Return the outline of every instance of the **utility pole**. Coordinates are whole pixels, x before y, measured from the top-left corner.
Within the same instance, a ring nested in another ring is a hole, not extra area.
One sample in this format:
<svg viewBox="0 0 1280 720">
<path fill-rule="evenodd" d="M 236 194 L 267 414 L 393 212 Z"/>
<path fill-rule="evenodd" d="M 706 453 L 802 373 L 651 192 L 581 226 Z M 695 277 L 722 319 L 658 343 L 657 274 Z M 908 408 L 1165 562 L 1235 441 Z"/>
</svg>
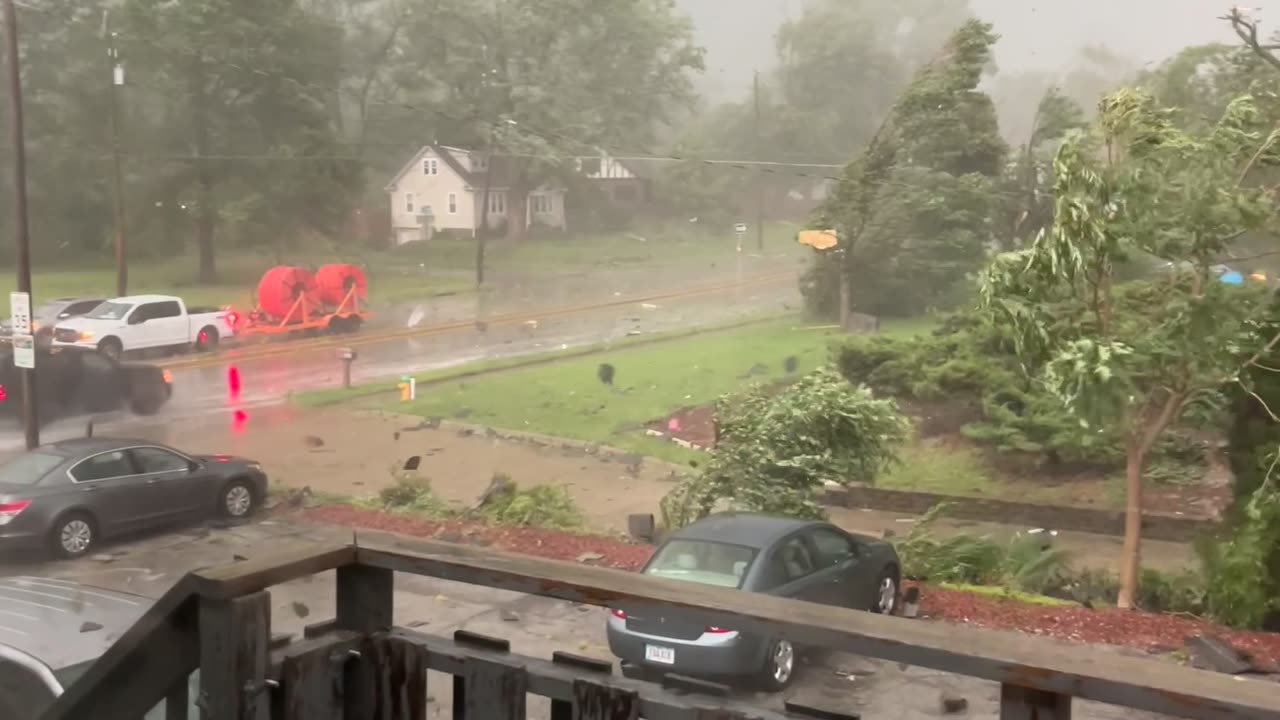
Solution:
<svg viewBox="0 0 1280 720">
<path fill-rule="evenodd" d="M 758 250 L 763 252 L 764 248 L 764 185 L 761 175 L 757 175 L 756 180 L 757 197 L 756 206 L 756 229 Z M 760 128 L 761 114 L 759 79 L 759 72 L 755 71 L 753 78 L 754 121 L 755 151 L 757 155 L 761 152 L 761 132 Z"/>
<path fill-rule="evenodd" d="M 120 62 L 116 42 L 117 34 L 109 28 L 109 10 L 103 10 L 103 32 L 107 45 L 110 73 L 109 95 L 110 101 L 110 128 L 112 137 L 113 179 L 114 246 L 116 270 L 116 296 L 127 296 L 128 271 L 125 240 L 125 218 L 119 130 L 118 88 L 124 84 L 124 68 Z"/>
<path fill-rule="evenodd" d="M 19 292 L 30 294 L 31 285 L 25 151 L 21 81 L 18 49 L 16 9 L 13 0 L 0 0 L 3 4 L 4 36 L 6 48 L 10 113 L 10 140 L 13 152 L 15 240 L 17 248 L 17 287 Z M 39 427 L 37 410 L 35 372 L 34 368 L 22 368 L 21 373 L 25 437 L 27 450 L 39 447 Z M 29 334 L 31 329 L 14 327 L 15 334 L 20 330 Z"/>
</svg>

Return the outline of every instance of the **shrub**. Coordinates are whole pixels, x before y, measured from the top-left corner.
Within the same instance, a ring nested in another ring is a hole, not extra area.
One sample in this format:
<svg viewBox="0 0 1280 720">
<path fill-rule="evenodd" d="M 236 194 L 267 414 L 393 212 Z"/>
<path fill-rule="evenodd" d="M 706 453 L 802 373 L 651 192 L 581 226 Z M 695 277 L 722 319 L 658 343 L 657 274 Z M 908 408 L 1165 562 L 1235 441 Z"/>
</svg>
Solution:
<svg viewBox="0 0 1280 720">
<path fill-rule="evenodd" d="M 583 514 L 574 501 L 567 488 L 561 485 L 540 485 L 522 490 L 504 474 L 496 474 L 491 485 L 493 491 L 487 495 L 480 511 L 487 520 L 496 524 L 526 527 L 541 527 L 566 530 L 580 528 L 586 523 Z"/>
<path fill-rule="evenodd" d="M 901 340 L 858 338 L 841 347 L 837 361 L 842 373 L 853 382 L 865 383 L 877 391 L 897 398 L 969 405 L 981 409 L 981 419 L 965 425 L 960 431 L 967 439 L 1007 452 L 1042 454 L 1051 462 L 1066 461 L 1118 464 L 1123 457 L 1117 438 L 1085 428 L 1058 400 L 1033 378 L 1027 376 L 1015 354 L 1013 340 L 1005 329 L 976 316 L 952 315 L 930 336 Z"/>
<path fill-rule="evenodd" d="M 908 425 L 898 413 L 894 401 L 875 398 L 869 389 L 852 385 L 831 367 L 808 374 L 776 395 L 760 384 L 738 394 L 723 397 L 716 405 L 716 416 L 720 429 L 720 439 L 702 473 L 676 487 L 663 502 L 662 511 L 669 528 L 675 528 L 711 513 L 718 506 L 785 516 L 814 518 L 826 515 L 819 501 L 826 480 L 838 483 L 873 482 L 882 471 L 897 461 L 896 449 L 907 437 Z"/>
<path fill-rule="evenodd" d="M 895 543 L 906 577 L 937 583 L 998 586 L 1025 593 L 1046 594 L 1061 587 L 1067 574 L 1067 552 L 1054 547 L 1043 536 L 1018 534 L 1007 543 L 999 543 L 989 538 L 962 534 L 939 540 L 931 531 L 933 522 L 945 511 L 946 505 L 942 503 L 932 508 L 916 524 L 910 533 Z"/>
<path fill-rule="evenodd" d="M 402 512 L 411 512 L 439 516 L 449 515 L 450 511 L 448 505 L 433 493 L 430 479 L 413 475 L 396 473 L 396 483 L 380 490 L 376 503 L 380 509 Z"/>
<path fill-rule="evenodd" d="M 1204 559 L 1209 581 L 1205 600 L 1210 615 L 1219 621 L 1232 626 L 1247 628 L 1259 628 L 1270 613 L 1280 610 L 1280 488 L 1269 473 L 1239 513 L 1230 537 L 1226 541 L 1204 547 Z"/>
</svg>

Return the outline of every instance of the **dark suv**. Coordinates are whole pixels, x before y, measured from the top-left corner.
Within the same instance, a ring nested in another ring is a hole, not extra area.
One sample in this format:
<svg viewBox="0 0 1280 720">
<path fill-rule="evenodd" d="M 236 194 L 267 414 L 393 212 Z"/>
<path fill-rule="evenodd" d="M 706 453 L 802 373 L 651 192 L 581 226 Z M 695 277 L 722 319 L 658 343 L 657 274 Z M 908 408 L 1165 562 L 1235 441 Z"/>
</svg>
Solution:
<svg viewBox="0 0 1280 720">
<path fill-rule="evenodd" d="M 170 374 L 160 366 L 136 362 L 121 362 L 95 350 L 78 348 L 37 348 L 36 355 L 37 400 L 39 405 L 39 423 L 44 424 L 60 418 L 84 414 L 127 410 L 139 415 L 154 415 L 173 396 Z M 12 346 L 0 346 L 0 416 L 22 418 L 22 392 L 19 370 L 15 367 Z"/>
</svg>

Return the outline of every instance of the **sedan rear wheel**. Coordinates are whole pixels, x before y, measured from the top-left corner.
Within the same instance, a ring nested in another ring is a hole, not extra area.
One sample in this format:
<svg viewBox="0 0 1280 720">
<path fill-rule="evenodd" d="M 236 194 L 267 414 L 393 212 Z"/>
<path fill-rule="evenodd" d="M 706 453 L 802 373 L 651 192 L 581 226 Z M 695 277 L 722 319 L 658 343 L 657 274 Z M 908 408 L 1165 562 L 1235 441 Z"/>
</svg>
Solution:
<svg viewBox="0 0 1280 720">
<path fill-rule="evenodd" d="M 778 640 L 771 645 L 767 658 L 762 678 L 765 689 L 771 692 L 780 692 L 789 686 L 794 678 L 797 656 L 794 646 L 787 640 Z"/>
<path fill-rule="evenodd" d="M 69 559 L 73 559 L 81 557 L 88 553 L 96 544 L 96 530 L 92 519 L 87 515 L 79 513 L 73 513 L 62 518 L 54 525 L 51 535 L 53 549 L 59 556 Z"/>
</svg>

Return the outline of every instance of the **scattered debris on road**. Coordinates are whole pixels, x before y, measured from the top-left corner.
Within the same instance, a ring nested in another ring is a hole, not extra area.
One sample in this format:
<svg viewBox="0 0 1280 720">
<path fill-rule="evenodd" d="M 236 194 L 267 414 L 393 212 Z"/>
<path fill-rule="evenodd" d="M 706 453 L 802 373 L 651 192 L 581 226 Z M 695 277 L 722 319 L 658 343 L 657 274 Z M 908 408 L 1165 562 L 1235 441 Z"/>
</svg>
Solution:
<svg viewBox="0 0 1280 720">
<path fill-rule="evenodd" d="M 940 696 L 940 700 L 941 710 L 943 714 L 957 714 L 965 712 L 968 708 L 969 704 L 967 698 L 960 696 L 952 691 L 948 690 L 943 690 Z"/>
<path fill-rule="evenodd" d="M 1252 664 L 1245 659 L 1239 651 L 1223 638 L 1213 635 L 1204 634 L 1187 637 L 1185 641 L 1185 647 L 1193 667 L 1234 675 L 1250 672 L 1253 668 Z"/>
</svg>

